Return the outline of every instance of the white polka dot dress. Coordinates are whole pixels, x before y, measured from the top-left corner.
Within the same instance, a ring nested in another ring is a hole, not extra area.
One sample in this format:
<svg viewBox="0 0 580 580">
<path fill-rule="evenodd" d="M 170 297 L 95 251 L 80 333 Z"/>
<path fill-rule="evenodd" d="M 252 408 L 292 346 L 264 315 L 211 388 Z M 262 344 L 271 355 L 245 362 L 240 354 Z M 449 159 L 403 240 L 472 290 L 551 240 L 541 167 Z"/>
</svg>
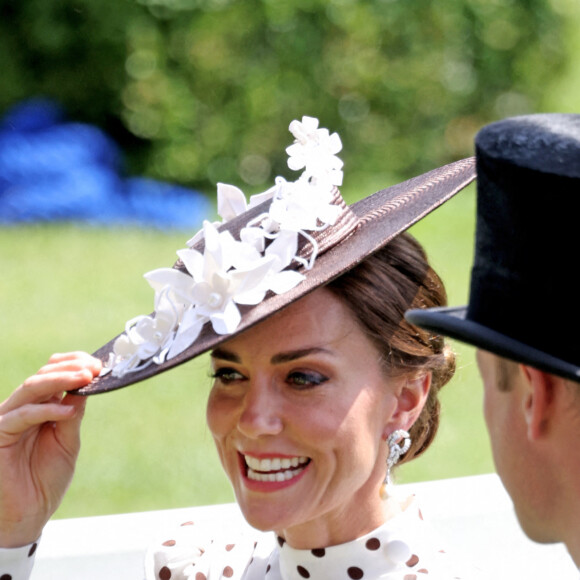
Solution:
<svg viewBox="0 0 580 580">
<path fill-rule="evenodd" d="M 0 549 L 0 580 L 25 580 L 29 578 L 31 574 L 34 562 L 34 556 L 39 542 L 34 543 L 20 548 L 4 549 Z"/>
<path fill-rule="evenodd" d="M 453 564 L 433 530 L 422 520 L 420 512 L 414 502 L 403 512 L 399 513 L 373 532 L 346 544 L 310 550 L 297 550 L 288 545 L 283 539 L 271 534 L 251 533 L 241 534 L 225 541 L 205 538 L 202 529 L 189 522 L 176 530 L 149 551 L 146 561 L 146 580 L 305 580 L 448 580 L 474 578 L 450 569 Z"/>
</svg>

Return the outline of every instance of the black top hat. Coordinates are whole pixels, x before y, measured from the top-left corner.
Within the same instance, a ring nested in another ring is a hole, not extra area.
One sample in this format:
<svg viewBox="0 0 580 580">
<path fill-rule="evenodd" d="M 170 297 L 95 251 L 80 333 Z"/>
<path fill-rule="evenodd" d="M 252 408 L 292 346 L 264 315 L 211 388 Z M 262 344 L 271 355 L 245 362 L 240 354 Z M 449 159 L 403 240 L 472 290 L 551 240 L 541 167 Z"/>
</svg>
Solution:
<svg viewBox="0 0 580 580">
<path fill-rule="evenodd" d="M 476 137 L 477 209 L 475 256 L 472 270 L 469 306 L 463 307 L 408 311 L 406 318 L 412 323 L 496 354 L 580 382 L 580 311 L 574 272 L 578 261 L 577 240 L 580 211 L 580 114 L 540 114 L 507 119 L 484 127 Z"/>
<path fill-rule="evenodd" d="M 352 268 L 451 197 L 472 181 L 475 175 L 473 158 L 456 162 L 376 193 L 350 206 L 346 205 L 337 188 L 342 178 L 342 163 L 335 155 L 342 147 L 338 136 L 318 127 L 318 120 L 304 116 L 301 122 L 295 121 L 289 126 L 297 141 L 287 149 L 291 169 L 304 169 L 299 179 L 291 184 L 280 177 L 273 188 L 251 199 L 248 207 L 242 192 L 233 186 L 218 184 L 218 208 L 225 222 L 220 225 L 204 223 L 203 233 L 190 240 L 189 248 L 178 252 L 180 258 L 173 268 L 160 269 L 145 275 L 155 290 L 155 314 L 135 318 L 126 325 L 126 331 L 103 346 L 95 354 L 105 365 L 107 372 L 74 393 L 88 395 L 110 391 L 138 382 L 185 362 L 249 328 Z"/>
</svg>

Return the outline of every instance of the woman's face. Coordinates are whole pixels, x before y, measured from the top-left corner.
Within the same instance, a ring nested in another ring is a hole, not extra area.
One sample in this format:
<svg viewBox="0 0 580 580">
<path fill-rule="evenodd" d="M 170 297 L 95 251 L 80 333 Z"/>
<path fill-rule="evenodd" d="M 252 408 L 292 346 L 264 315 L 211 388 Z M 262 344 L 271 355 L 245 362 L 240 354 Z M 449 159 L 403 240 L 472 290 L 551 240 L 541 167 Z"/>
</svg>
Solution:
<svg viewBox="0 0 580 580">
<path fill-rule="evenodd" d="M 262 530 L 275 530 L 295 547 L 326 546 L 350 540 L 375 528 L 384 521 L 379 491 L 386 469 L 386 436 L 400 425 L 396 422 L 403 379 L 386 379 L 381 367 L 378 351 L 365 335 L 348 308 L 327 289 L 319 289 L 268 320 L 224 343 L 211 354 L 215 380 L 208 402 L 207 417 L 222 463 L 232 483 L 238 503 L 249 523 Z"/>
</svg>

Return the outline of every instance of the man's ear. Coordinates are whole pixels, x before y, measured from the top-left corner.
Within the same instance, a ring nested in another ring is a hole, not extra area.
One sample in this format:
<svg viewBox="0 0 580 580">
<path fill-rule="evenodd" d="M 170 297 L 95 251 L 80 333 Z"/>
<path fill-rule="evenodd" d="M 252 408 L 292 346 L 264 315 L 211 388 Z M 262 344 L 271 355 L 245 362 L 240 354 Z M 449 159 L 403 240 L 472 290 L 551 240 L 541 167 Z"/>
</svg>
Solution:
<svg viewBox="0 0 580 580">
<path fill-rule="evenodd" d="M 385 427 L 385 431 L 384 435 L 385 439 L 394 429 L 403 429 L 408 431 L 418 418 L 427 400 L 431 384 L 432 376 L 431 371 L 414 376 L 410 376 L 401 381 L 400 385 L 397 391 L 397 406 L 388 423 Z"/>
<path fill-rule="evenodd" d="M 527 383 L 528 388 L 524 401 L 524 413 L 527 426 L 528 437 L 531 441 L 540 439 L 547 431 L 554 407 L 554 398 L 557 388 L 556 383 L 560 381 L 559 377 L 550 374 L 532 367 L 521 364 L 520 368 Z"/>
</svg>

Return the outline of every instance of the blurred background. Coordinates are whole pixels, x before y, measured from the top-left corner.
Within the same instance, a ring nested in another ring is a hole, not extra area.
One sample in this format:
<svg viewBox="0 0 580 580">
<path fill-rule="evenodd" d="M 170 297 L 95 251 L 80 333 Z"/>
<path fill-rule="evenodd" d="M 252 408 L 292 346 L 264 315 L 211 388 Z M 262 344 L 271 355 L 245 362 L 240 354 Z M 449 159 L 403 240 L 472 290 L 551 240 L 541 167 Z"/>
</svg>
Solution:
<svg viewBox="0 0 580 580">
<path fill-rule="evenodd" d="M 216 182 L 233 183 L 249 194 L 268 188 L 277 174 L 293 180 L 283 148 L 291 143 L 289 121 L 309 114 L 342 137 L 345 168 L 344 196 L 351 201 L 447 162 L 473 154 L 473 136 L 482 125 L 507 116 L 545 111 L 578 112 L 580 89 L 580 4 L 573 0 L 221 0 L 0 0 L 0 301 L 0 395 L 4 398 L 55 351 L 94 350 L 123 329 L 125 320 L 151 311 L 153 295 L 141 274 L 158 267 L 169 266 L 205 217 L 213 218 Z M 231 501 L 233 497 L 216 458 L 203 413 L 209 385 L 207 359 L 202 357 L 174 371 L 117 393 L 90 398 L 83 433 L 84 446 L 74 483 L 57 516 L 70 517 Z M 442 391 L 443 413 L 440 434 L 429 453 L 399 471 L 400 481 L 436 479 L 494 471 L 481 412 L 481 388 L 470 349 L 457 344 L 458 376 Z M 450 303 L 466 303 L 472 254 L 475 190 L 473 185 L 411 230 L 426 246 L 432 262 L 447 283 Z"/>
</svg>

